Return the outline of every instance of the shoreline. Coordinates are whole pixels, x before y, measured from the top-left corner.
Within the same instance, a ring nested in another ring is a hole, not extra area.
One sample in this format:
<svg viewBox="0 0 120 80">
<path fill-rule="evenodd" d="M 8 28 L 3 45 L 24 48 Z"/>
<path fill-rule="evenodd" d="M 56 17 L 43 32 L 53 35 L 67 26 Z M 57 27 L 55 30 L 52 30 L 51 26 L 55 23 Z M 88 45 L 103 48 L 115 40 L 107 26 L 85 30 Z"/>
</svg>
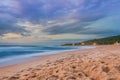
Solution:
<svg viewBox="0 0 120 80">
<path fill-rule="evenodd" d="M 57 54 L 65 52 L 73 51 L 77 50 L 81 50 L 85 49 L 94 48 L 94 46 L 78 46 L 80 47 L 75 46 L 78 48 L 75 48 L 67 50 L 59 50 L 47 52 L 37 53 L 32 54 L 28 54 L 16 56 L 7 57 L 2 59 L 0 59 L 0 67 L 4 67 L 8 66 L 22 63 L 31 61 L 38 57 L 47 56 L 48 55 Z"/>
<path fill-rule="evenodd" d="M 21 72 L 20 71 L 28 68 L 32 68 L 38 65 L 39 64 L 40 65 L 44 65 L 48 63 L 56 61 L 56 60 L 64 58 L 63 56 L 68 55 L 69 55 L 69 53 L 76 51 L 80 51 L 90 49 L 92 49 L 90 45 L 90 48 L 77 49 L 64 51 L 51 54 L 42 55 L 34 57 L 33 56 L 30 60 L 23 62 L 22 62 L 15 64 L 4 66 L 0 66 L 0 79 L 2 77 L 6 77 L 6 75 L 9 76 L 13 75 L 17 72 Z M 31 66 L 32 65 L 34 66 Z"/>
<path fill-rule="evenodd" d="M 16 76 L 16 74 L 22 75 L 21 76 L 18 77 L 22 79 L 14 79 L 17 80 L 26 80 L 21 78 L 23 78 L 26 76 L 22 76 L 25 74 L 29 74 L 33 70 L 39 68 L 37 67 L 41 67 L 46 68 L 47 71 L 47 67 L 48 68 L 51 66 L 47 66 L 50 65 L 52 66 L 54 63 L 54 65 L 56 64 L 56 67 L 58 64 L 58 67 L 61 63 L 61 62 L 59 62 L 60 60 L 64 60 L 62 62 L 65 62 L 61 64 L 65 64 L 66 65 L 71 62 L 75 63 L 74 62 L 74 58 L 76 63 L 77 59 L 79 62 L 79 58 L 78 57 L 84 61 L 79 64 L 81 64 L 87 62 L 95 61 L 96 62 L 101 60 L 102 58 L 104 61 L 104 57 L 108 56 L 109 59 L 109 55 L 111 57 L 112 57 L 114 55 L 120 56 L 116 53 L 119 53 L 119 50 L 120 46 L 106 45 L 108 46 L 96 46 L 95 48 L 89 49 L 80 50 L 70 51 L 60 53 L 56 54 L 52 54 L 43 56 L 36 57 L 36 58 L 30 61 L 17 64 L 9 66 L 4 67 L 0 67 L 0 80 L 9 80 L 7 79 L 11 80 L 9 78 Z M 109 61 L 105 59 L 105 61 L 109 62 L 112 60 Z M 58 60 L 59 63 L 56 63 Z M 29 79 L 27 80 L 31 80 L 33 79 Z M 116 62 L 118 62 L 117 59 Z M 114 63 L 109 63 L 112 64 Z M 87 64 L 82 64 L 85 65 Z M 99 80 L 101 79 L 96 79 Z M 115 61 L 114 59 L 113 61 Z M 42 78 L 40 79 L 42 80 Z M 35 80 L 37 80 L 36 78 Z M 84 78 L 83 80 L 85 80 Z M 111 58 L 110 58 L 111 59 L 113 58 Z M 41 69 L 42 71 L 42 68 Z M 94 75 L 95 77 L 95 74 Z"/>
</svg>

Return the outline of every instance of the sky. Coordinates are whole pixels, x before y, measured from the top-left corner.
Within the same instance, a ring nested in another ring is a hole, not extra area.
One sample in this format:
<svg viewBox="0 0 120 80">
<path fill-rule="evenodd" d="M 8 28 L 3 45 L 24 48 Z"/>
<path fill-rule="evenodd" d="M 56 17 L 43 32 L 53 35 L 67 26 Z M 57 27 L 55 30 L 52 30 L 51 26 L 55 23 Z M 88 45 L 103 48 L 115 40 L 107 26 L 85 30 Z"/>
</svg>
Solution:
<svg viewBox="0 0 120 80">
<path fill-rule="evenodd" d="M 1 0 L 0 3 L 0 44 L 40 44 L 44 43 L 48 44 L 49 43 L 64 43 L 72 41 L 80 41 L 78 42 L 85 40 L 94 39 L 103 37 L 116 35 L 120 35 L 120 0 Z"/>
</svg>

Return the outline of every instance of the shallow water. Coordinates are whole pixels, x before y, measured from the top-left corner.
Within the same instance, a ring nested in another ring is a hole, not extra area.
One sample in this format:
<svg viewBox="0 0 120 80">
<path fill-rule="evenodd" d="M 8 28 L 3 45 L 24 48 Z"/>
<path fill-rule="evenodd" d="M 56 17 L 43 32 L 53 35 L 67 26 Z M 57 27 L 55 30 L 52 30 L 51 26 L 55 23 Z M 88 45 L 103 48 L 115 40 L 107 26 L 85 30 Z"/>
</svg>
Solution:
<svg viewBox="0 0 120 80">
<path fill-rule="evenodd" d="M 7 45 L 9 46 L 5 45 L 7 46 L 0 46 L 0 66 L 3 66 L 15 64 L 21 62 L 26 61 L 31 59 L 31 57 L 39 56 L 42 55 L 53 54 L 57 53 L 56 54 L 59 52 L 72 50 L 81 49 L 91 48 L 91 46 L 87 46 L 83 47 L 83 46 L 76 47 L 72 47 L 58 46 L 11 46 Z"/>
</svg>

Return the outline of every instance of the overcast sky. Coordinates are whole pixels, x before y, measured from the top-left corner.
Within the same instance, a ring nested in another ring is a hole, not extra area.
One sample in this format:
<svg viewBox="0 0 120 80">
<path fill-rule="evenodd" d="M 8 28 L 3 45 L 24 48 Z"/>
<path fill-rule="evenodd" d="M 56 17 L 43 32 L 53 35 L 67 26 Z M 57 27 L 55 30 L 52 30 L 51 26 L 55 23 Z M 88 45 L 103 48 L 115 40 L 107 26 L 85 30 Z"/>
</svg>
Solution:
<svg viewBox="0 0 120 80">
<path fill-rule="evenodd" d="M 53 41 L 51 42 L 57 41 L 61 41 L 65 42 L 75 40 L 86 40 L 95 38 L 99 38 L 114 35 L 119 35 L 120 33 L 120 0 L 1 0 L 0 3 L 0 43 L 4 43 L 9 44 L 7 43 L 17 44 L 15 43 L 22 44 L 38 44 Z"/>
</svg>

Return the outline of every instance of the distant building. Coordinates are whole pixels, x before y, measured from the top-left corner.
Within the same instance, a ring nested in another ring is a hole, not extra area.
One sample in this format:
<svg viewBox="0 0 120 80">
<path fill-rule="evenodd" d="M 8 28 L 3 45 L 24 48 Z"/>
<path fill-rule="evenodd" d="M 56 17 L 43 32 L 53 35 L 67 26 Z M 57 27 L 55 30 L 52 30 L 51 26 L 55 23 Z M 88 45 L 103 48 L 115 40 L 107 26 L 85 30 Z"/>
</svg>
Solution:
<svg viewBox="0 0 120 80">
<path fill-rule="evenodd" d="M 119 45 L 118 41 L 117 41 L 113 44 L 115 45 Z"/>
<path fill-rule="evenodd" d="M 94 42 L 93 45 L 94 46 L 98 45 Z"/>
<path fill-rule="evenodd" d="M 84 46 L 85 44 L 86 43 L 82 42 L 81 45 Z"/>
</svg>

